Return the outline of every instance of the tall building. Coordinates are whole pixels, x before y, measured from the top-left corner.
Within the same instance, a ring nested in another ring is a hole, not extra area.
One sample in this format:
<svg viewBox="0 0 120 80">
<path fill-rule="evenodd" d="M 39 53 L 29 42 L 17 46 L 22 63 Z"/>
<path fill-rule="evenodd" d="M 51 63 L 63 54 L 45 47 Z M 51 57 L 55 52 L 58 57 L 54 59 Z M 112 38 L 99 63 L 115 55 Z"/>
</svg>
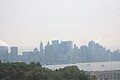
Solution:
<svg viewBox="0 0 120 80">
<path fill-rule="evenodd" d="M 80 58 L 81 60 L 79 61 L 83 62 L 87 62 L 88 60 L 88 50 L 87 46 L 84 45 L 80 47 Z"/>
<path fill-rule="evenodd" d="M 42 65 L 45 61 L 45 50 L 44 50 L 42 41 L 41 40 L 40 46 L 40 50 L 39 54 L 40 52 L 39 57 L 39 62 L 40 60 Z"/>
<path fill-rule="evenodd" d="M 1 41 L 0 42 L 0 59 L 3 63 L 4 62 L 8 61 L 8 46 L 5 42 Z"/>
<path fill-rule="evenodd" d="M 0 54 L 7 54 L 8 52 L 8 47 L 6 46 L 0 46 Z"/>
<path fill-rule="evenodd" d="M 32 57 L 34 58 L 32 58 L 34 62 L 38 62 L 40 57 L 39 56 L 39 52 L 37 48 L 34 48 L 33 51 L 33 56 Z"/>
<path fill-rule="evenodd" d="M 59 40 L 53 40 L 52 42 L 53 50 L 54 52 L 58 51 L 59 45 Z"/>
<path fill-rule="evenodd" d="M 30 52 L 23 52 L 22 55 L 22 60 L 21 61 L 28 63 L 35 61 L 34 60 L 34 55 L 33 51 L 28 51 Z"/>
<path fill-rule="evenodd" d="M 41 40 L 40 47 L 40 53 L 43 54 L 44 53 L 43 44 Z"/>
<path fill-rule="evenodd" d="M 53 49 L 51 44 L 50 46 L 49 40 L 47 44 L 45 47 L 45 64 L 52 64 L 54 60 L 53 59 Z"/>
<path fill-rule="evenodd" d="M 59 54 L 60 59 L 64 62 L 69 63 L 73 62 L 73 53 L 72 55 L 73 51 L 73 42 L 71 41 L 61 41 L 60 46 L 60 56 Z"/>
<path fill-rule="evenodd" d="M 13 55 L 18 55 L 18 47 L 11 47 L 11 51 L 10 54 Z"/>
<path fill-rule="evenodd" d="M 96 43 L 94 41 L 90 41 L 88 44 L 88 54 L 89 58 L 88 56 L 88 61 L 92 62 L 93 60 L 94 62 L 94 57 L 96 56 L 94 56 L 96 53 Z"/>
<path fill-rule="evenodd" d="M 54 63 L 59 63 L 57 61 L 59 58 L 58 54 L 59 56 L 59 40 L 52 40 L 52 53 L 53 57 L 52 55 Z"/>
<path fill-rule="evenodd" d="M 79 50 L 77 46 L 75 45 L 77 44 L 74 44 L 73 53 L 73 63 L 75 63 L 79 62 L 80 58 Z"/>
<path fill-rule="evenodd" d="M 62 41 L 60 44 L 61 48 L 63 49 L 64 53 L 71 54 L 73 51 L 73 42 L 71 41 Z"/>
<path fill-rule="evenodd" d="M 8 53 L 8 45 L 4 42 L 0 40 L 0 54 L 4 54 Z"/>
<path fill-rule="evenodd" d="M 52 45 L 58 45 L 59 44 L 59 40 L 52 40 Z"/>
<path fill-rule="evenodd" d="M 93 42 L 95 41 L 90 41 L 88 45 L 88 52 L 89 58 L 88 56 L 89 60 L 89 61 L 94 62 L 92 61 L 96 62 L 105 61 L 109 61 L 109 53 L 108 55 L 109 51 L 108 53 L 105 48 L 97 43 Z"/>
<path fill-rule="evenodd" d="M 10 56 L 10 61 L 13 62 L 17 61 L 18 49 L 18 47 L 11 47 Z"/>
<path fill-rule="evenodd" d="M 33 53 L 38 54 L 36 53 L 40 53 L 39 52 L 37 48 L 34 48 L 33 51 Z"/>
</svg>

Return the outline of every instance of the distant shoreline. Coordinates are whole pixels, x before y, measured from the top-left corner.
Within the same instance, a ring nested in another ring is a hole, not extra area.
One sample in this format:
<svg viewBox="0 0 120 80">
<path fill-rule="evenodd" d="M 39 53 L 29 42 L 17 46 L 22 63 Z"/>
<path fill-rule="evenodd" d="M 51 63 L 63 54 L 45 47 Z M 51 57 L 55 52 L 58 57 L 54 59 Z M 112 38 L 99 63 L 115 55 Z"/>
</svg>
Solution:
<svg viewBox="0 0 120 80">
<path fill-rule="evenodd" d="M 70 66 L 74 65 L 78 67 L 80 70 L 89 71 L 107 71 L 120 70 L 120 66 L 119 68 L 120 64 L 120 61 L 111 61 L 109 62 L 97 62 L 83 63 L 70 64 L 66 64 L 52 65 L 46 65 L 42 66 L 53 70 L 66 67 L 66 66 Z"/>
</svg>

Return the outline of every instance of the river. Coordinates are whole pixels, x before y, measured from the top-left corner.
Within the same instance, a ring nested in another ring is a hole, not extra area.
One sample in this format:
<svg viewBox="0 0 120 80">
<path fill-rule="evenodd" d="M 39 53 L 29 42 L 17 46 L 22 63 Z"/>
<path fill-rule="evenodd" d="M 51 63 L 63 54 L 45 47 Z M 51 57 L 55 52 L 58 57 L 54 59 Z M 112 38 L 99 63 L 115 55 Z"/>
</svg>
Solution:
<svg viewBox="0 0 120 80">
<path fill-rule="evenodd" d="M 53 65 L 48 65 L 42 66 L 53 70 L 66 67 L 66 66 L 70 66 L 74 65 L 78 67 L 80 70 L 89 71 L 103 71 L 116 70 L 120 70 L 120 61 L 113 61 L 109 62 L 99 62 L 85 63 L 81 63 L 71 64 L 67 64 Z"/>
</svg>

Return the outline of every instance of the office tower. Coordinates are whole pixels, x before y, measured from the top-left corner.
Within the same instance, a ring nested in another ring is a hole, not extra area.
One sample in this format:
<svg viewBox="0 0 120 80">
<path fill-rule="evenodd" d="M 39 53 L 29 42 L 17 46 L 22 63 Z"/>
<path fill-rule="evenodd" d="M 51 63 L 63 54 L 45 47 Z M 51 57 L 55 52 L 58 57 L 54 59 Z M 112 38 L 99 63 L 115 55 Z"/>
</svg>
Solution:
<svg viewBox="0 0 120 80">
<path fill-rule="evenodd" d="M 45 51 L 44 50 L 42 41 L 41 40 L 40 47 L 40 51 L 39 58 L 39 62 L 40 60 L 42 65 L 45 61 L 45 52 L 44 54 Z"/>
<path fill-rule="evenodd" d="M 0 40 L 0 54 L 7 54 L 8 52 L 8 45 L 4 42 Z"/>
<path fill-rule="evenodd" d="M 88 60 L 88 50 L 87 46 L 84 45 L 80 47 L 80 61 L 83 62 L 87 62 Z"/>
<path fill-rule="evenodd" d="M 6 46 L 0 46 L 0 54 L 8 54 L 8 47 Z"/>
<path fill-rule="evenodd" d="M 54 52 L 58 51 L 59 45 L 59 40 L 53 40 L 52 43 L 53 50 Z"/>
<path fill-rule="evenodd" d="M 40 46 L 40 53 L 43 54 L 44 53 L 43 44 L 41 41 Z"/>
<path fill-rule="evenodd" d="M 1 41 L 0 42 L 0 59 L 3 63 L 4 62 L 8 61 L 8 45 L 5 43 Z"/>
<path fill-rule="evenodd" d="M 11 51 L 10 54 L 16 56 L 14 55 L 18 55 L 18 47 L 11 47 Z"/>
<path fill-rule="evenodd" d="M 33 51 L 33 53 L 38 54 L 36 53 L 40 53 L 39 52 L 37 48 L 34 48 Z"/>
<path fill-rule="evenodd" d="M 71 41 L 62 41 L 60 44 L 60 46 L 64 53 L 71 54 L 73 50 L 73 42 Z"/>
<path fill-rule="evenodd" d="M 94 56 L 96 53 L 96 43 L 94 41 L 90 41 L 88 44 L 88 61 L 92 62 L 93 61 L 94 61 L 95 56 Z"/>
<path fill-rule="evenodd" d="M 79 62 L 80 58 L 80 55 L 78 47 L 77 48 L 76 44 L 74 44 L 73 53 L 73 63 L 75 63 Z"/>
<path fill-rule="evenodd" d="M 10 61 L 12 62 L 16 62 L 17 61 L 18 49 L 17 47 L 11 47 L 10 56 Z"/>
<path fill-rule="evenodd" d="M 73 57 L 72 59 L 73 55 L 72 52 L 73 54 L 73 42 L 71 41 L 61 41 L 60 46 L 60 56 L 59 54 L 60 59 L 64 62 L 69 63 L 73 62 Z"/>
<path fill-rule="evenodd" d="M 54 56 L 55 56 L 53 51 L 53 47 L 49 42 L 49 40 L 47 44 L 45 47 L 45 63 L 48 64 L 54 64 L 55 60 Z"/>
</svg>

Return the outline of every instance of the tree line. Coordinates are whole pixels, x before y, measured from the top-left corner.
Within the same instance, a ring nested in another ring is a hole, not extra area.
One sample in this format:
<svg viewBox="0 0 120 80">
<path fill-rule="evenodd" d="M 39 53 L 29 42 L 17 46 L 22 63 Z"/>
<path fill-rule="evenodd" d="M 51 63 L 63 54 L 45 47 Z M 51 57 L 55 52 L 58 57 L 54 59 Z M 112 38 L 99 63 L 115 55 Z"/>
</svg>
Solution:
<svg viewBox="0 0 120 80">
<path fill-rule="evenodd" d="M 36 62 L 32 62 L 29 64 L 27 64 L 23 62 L 13 62 L 11 63 L 0 63 L 0 80 L 94 80 L 96 79 L 92 79 L 89 75 L 86 75 L 84 71 L 80 70 L 79 70 L 77 66 L 67 66 L 67 67 L 54 70 L 49 69 L 41 66 L 42 65 L 38 62 L 34 63 Z"/>
</svg>

